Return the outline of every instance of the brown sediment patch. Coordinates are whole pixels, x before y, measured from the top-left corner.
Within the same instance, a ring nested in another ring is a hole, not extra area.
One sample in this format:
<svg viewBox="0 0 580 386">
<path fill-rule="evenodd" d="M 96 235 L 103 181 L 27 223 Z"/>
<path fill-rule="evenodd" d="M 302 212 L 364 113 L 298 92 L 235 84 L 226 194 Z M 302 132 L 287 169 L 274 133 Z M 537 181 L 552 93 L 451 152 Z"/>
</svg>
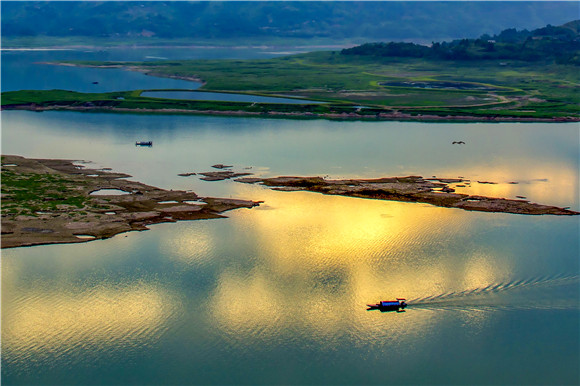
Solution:
<svg viewBox="0 0 580 386">
<path fill-rule="evenodd" d="M 240 178 L 235 181 L 247 183 L 260 183 L 275 190 L 294 191 L 309 191 L 332 195 L 337 195 L 397 201 L 424 203 L 442 207 L 457 208 L 465 210 L 535 215 L 549 214 L 556 215 L 576 215 L 580 213 L 563 208 L 538 204 L 523 200 L 515 200 L 454 193 L 453 189 L 449 188 L 446 183 L 427 180 L 420 176 L 394 177 L 371 179 L 328 180 L 320 177 L 302 177 L 291 176 L 287 177 L 263 178 Z M 461 182 L 455 179 L 438 179 L 438 181 L 446 181 Z"/>
<path fill-rule="evenodd" d="M 122 179 L 130 175 L 86 168 L 78 168 L 69 160 L 47 159 L 32 159 L 11 155 L 2 156 L 2 165 L 11 164 L 17 165 L 2 169 L 2 225 L 1 248 L 46 244 L 86 242 L 91 240 L 108 238 L 120 233 L 133 230 L 146 230 L 148 225 L 166 222 L 226 217 L 221 213 L 238 208 L 251 208 L 260 204 L 254 201 L 199 197 L 193 192 L 166 190 L 133 181 Z M 131 193 L 122 195 L 91 196 L 90 193 L 102 189 L 113 189 Z M 206 205 L 190 205 L 195 201 Z"/>
<path fill-rule="evenodd" d="M 214 168 L 219 169 L 228 169 L 233 167 L 233 165 L 216 164 L 211 166 Z"/>
<path fill-rule="evenodd" d="M 182 76 L 178 75 L 168 74 L 157 72 L 152 72 L 146 69 L 142 69 L 138 67 L 125 67 L 126 70 L 139 72 L 143 73 L 148 76 L 160 77 L 165 78 L 175 79 L 189 81 L 199 83 L 201 83 L 201 87 L 207 83 L 203 79 L 198 76 L 194 75 L 190 76 Z"/>
<path fill-rule="evenodd" d="M 229 170 L 223 170 L 225 171 L 213 172 L 203 172 L 198 174 L 205 176 L 200 178 L 201 180 L 208 181 L 219 181 L 239 177 L 246 176 L 254 174 L 245 172 L 237 173 L 233 171 Z"/>
</svg>

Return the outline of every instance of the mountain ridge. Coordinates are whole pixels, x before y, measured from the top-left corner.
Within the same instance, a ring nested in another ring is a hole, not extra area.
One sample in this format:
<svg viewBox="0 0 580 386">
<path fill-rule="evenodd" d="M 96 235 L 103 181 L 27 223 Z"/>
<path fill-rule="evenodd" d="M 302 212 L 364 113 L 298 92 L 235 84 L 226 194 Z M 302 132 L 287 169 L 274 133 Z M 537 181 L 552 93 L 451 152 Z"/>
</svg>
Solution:
<svg viewBox="0 0 580 386">
<path fill-rule="evenodd" d="M 92 2 L 78 1 L 53 2 L 47 1 L 2 1 L 2 37 L 33 37 L 37 36 L 58 37 L 78 36 L 106 38 L 137 38 L 142 40 L 183 38 L 196 39 L 217 39 L 238 38 L 256 40 L 271 37 L 302 39 L 317 38 L 340 40 L 358 38 L 369 40 L 422 40 L 427 41 L 458 38 L 472 38 L 508 28 L 527 29 L 552 24 L 559 25 L 569 20 L 571 14 L 579 13 L 579 2 L 519 1 L 504 2 L 432 1 L 346 2 L 307 1 L 260 2 L 238 1 L 234 2 L 216 1 L 197 2 L 181 1 L 159 1 L 151 2 L 109 1 Z"/>
</svg>

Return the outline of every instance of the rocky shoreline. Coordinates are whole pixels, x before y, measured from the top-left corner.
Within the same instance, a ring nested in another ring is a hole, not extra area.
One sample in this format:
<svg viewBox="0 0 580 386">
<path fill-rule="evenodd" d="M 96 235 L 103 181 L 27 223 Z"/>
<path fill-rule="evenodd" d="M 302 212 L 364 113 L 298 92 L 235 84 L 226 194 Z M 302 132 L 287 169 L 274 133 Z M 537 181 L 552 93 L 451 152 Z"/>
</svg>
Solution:
<svg viewBox="0 0 580 386">
<path fill-rule="evenodd" d="M 526 200 L 518 200 L 471 195 L 455 193 L 454 189 L 449 187 L 449 183 L 459 183 L 468 181 L 461 179 L 425 179 L 419 176 L 393 177 L 374 179 L 359 179 L 331 180 L 318 177 L 303 177 L 290 176 L 286 177 L 264 178 L 242 178 L 235 180 L 244 183 L 259 183 L 276 190 L 289 191 L 308 191 L 331 195 L 337 195 L 396 201 L 425 203 L 441 207 L 454 208 L 472 211 L 494 212 L 533 215 L 579 215 L 580 213 L 568 209 L 532 203 Z"/>
<path fill-rule="evenodd" d="M 148 225 L 186 220 L 222 218 L 225 211 L 241 208 L 251 208 L 260 204 L 253 201 L 222 198 L 200 197 L 193 192 L 165 190 L 138 182 L 126 180 L 129 175 L 101 169 L 89 169 L 70 160 L 46 159 L 29 159 L 19 156 L 7 155 L 2 157 L 2 224 L 1 247 L 5 248 L 60 243 L 76 243 L 109 238 L 120 233 L 136 230 L 146 230 Z M 103 195 L 90 194 L 105 189 L 114 189 L 113 194 Z"/>
</svg>

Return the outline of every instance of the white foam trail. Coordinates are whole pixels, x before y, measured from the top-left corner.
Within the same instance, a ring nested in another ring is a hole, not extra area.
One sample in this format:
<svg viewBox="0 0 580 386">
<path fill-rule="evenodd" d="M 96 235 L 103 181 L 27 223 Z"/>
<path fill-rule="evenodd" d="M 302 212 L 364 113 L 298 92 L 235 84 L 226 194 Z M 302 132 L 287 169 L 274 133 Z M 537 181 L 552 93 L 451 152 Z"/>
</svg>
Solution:
<svg viewBox="0 0 580 386">
<path fill-rule="evenodd" d="M 546 275 L 528 279 L 525 279 L 503 283 L 491 284 L 485 287 L 467 289 L 459 292 L 454 291 L 435 295 L 412 299 L 407 302 L 410 304 L 417 305 L 427 303 L 457 299 L 466 297 L 501 293 L 505 291 L 529 287 L 544 286 L 552 286 L 570 284 L 578 281 L 579 275 L 564 276 L 563 274 L 556 274 L 558 275 L 548 276 Z"/>
</svg>

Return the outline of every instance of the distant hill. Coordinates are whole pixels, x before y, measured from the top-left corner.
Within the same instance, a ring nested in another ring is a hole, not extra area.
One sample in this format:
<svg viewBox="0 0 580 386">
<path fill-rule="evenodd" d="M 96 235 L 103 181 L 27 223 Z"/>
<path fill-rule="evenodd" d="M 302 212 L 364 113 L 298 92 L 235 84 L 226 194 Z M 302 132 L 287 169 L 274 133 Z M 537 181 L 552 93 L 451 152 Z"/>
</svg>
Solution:
<svg viewBox="0 0 580 386">
<path fill-rule="evenodd" d="M 580 35 L 578 31 L 580 24 L 580 20 L 576 20 L 560 26 L 547 26 L 530 31 L 526 30 L 518 30 L 514 28 L 507 29 L 496 35 L 491 36 L 486 34 L 476 39 L 464 39 L 441 43 L 437 42 L 430 46 L 426 46 L 412 43 L 392 42 L 384 43 L 368 43 L 340 51 L 342 55 L 376 57 L 382 58 L 397 57 L 409 57 L 448 60 L 493 60 L 498 59 L 532 61 L 554 61 L 559 64 L 567 64 L 580 65 Z"/>
<path fill-rule="evenodd" d="M 203 2 L 175 1 L 171 2 L 153 1 L 141 2 L 119 1 L 96 2 L 90 1 L 4 1 L 1 5 L 2 37 L 22 37 L 26 36 L 132 38 L 146 39 L 167 38 L 215 39 L 246 38 L 255 41 L 267 37 L 306 38 L 384 40 L 432 41 L 468 37 L 473 38 L 509 28 L 530 29 L 548 24 L 560 25 L 579 13 L 579 2 L 535 1 L 490 2 L 486 1 L 442 2 L 393 1 L 377 2 L 280 1 L 234 2 L 207 1 Z M 573 24 L 569 28 L 578 30 L 578 24 Z"/>
<path fill-rule="evenodd" d="M 565 24 L 560 27 L 564 28 L 569 29 L 575 33 L 577 34 L 580 33 L 580 20 L 576 20 Z"/>
</svg>

